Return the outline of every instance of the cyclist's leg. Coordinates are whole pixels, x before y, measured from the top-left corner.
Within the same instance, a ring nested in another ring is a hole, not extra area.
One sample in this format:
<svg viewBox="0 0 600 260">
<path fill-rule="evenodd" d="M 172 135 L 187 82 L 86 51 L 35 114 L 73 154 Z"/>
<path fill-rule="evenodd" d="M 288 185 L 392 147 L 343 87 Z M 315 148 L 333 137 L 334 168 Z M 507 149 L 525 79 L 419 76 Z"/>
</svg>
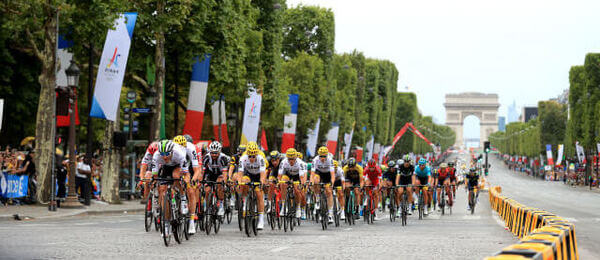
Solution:
<svg viewBox="0 0 600 260">
<path fill-rule="evenodd" d="M 313 190 L 315 197 L 315 201 L 318 202 L 319 202 L 321 188 L 319 184 L 321 180 L 320 175 L 315 172 L 312 176 L 313 182 Z"/>
<path fill-rule="evenodd" d="M 449 200 L 449 204 L 451 207 L 452 203 L 452 193 L 450 189 L 450 179 L 448 178 L 447 177 L 444 181 L 444 187 L 448 196 Z"/>
</svg>

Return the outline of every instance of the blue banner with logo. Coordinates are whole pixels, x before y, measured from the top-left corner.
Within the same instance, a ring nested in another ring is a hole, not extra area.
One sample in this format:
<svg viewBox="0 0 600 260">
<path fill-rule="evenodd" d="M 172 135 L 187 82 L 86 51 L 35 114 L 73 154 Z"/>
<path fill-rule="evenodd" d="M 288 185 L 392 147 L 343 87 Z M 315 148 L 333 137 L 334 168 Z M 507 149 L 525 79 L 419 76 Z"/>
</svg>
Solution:
<svg viewBox="0 0 600 260">
<path fill-rule="evenodd" d="M 19 198 L 27 196 L 28 186 L 28 175 L 20 175 L 8 174 L 0 171 L 0 196 L 6 198 Z"/>
<path fill-rule="evenodd" d="M 90 116 L 115 121 L 124 76 L 134 28 L 137 16 L 137 13 L 125 13 L 115 20 L 115 29 L 109 29 L 105 42 L 97 74 Z"/>
</svg>

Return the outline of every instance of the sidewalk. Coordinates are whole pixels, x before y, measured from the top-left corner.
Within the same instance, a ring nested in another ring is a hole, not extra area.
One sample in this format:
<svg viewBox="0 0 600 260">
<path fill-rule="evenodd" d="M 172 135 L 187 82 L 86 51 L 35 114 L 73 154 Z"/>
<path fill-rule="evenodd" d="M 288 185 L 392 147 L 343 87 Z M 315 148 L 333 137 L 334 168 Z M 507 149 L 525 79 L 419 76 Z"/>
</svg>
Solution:
<svg viewBox="0 0 600 260">
<path fill-rule="evenodd" d="M 47 205 L 23 205 L 17 206 L 13 205 L 5 206 L 0 206 L 0 221 L 15 221 L 14 215 L 18 213 L 20 220 L 50 219 L 55 218 L 60 218 L 84 215 L 111 214 L 122 213 L 143 212 L 144 206 L 139 203 L 139 200 L 133 200 L 129 201 L 125 200 L 120 204 L 116 204 L 112 205 L 101 201 L 92 200 L 90 206 L 84 206 L 81 208 L 75 209 L 57 208 L 57 210 L 53 212 L 49 211 Z"/>
</svg>

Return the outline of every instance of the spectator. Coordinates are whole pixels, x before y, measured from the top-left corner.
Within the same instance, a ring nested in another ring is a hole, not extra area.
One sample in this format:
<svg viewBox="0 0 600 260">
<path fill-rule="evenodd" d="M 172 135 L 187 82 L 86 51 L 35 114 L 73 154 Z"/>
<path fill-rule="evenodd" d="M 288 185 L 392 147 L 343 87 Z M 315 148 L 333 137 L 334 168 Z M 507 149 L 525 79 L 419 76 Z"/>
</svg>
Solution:
<svg viewBox="0 0 600 260">
<path fill-rule="evenodd" d="M 26 156 L 23 156 L 23 153 L 19 153 L 17 158 L 20 162 L 22 158 L 21 168 L 12 171 L 18 175 L 28 175 L 28 193 L 25 201 L 29 204 L 32 204 L 36 202 L 35 196 L 36 192 L 36 169 L 34 160 L 35 156 L 35 151 L 33 150 L 29 150 Z"/>
<path fill-rule="evenodd" d="M 55 158 L 56 166 L 56 180 L 58 188 L 57 193 L 57 197 L 60 201 L 64 201 L 66 197 L 66 185 L 67 171 L 66 164 L 63 160 L 63 151 L 58 148 L 56 148 L 56 160 Z"/>
<path fill-rule="evenodd" d="M 90 205 L 90 199 L 91 193 L 90 186 L 91 169 L 89 161 L 90 158 L 83 159 L 83 156 L 79 156 L 76 171 L 76 190 L 80 190 L 80 201 L 83 200 L 84 205 Z"/>
</svg>

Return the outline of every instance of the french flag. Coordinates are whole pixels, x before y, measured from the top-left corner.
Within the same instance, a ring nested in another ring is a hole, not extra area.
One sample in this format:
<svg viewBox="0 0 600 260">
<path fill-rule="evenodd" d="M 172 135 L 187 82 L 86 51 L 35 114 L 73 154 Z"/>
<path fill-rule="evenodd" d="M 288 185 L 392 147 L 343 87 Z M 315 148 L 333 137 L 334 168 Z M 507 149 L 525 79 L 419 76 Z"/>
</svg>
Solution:
<svg viewBox="0 0 600 260">
<path fill-rule="evenodd" d="M 205 54 L 202 61 L 199 56 L 195 58 L 196 60 L 192 67 L 192 74 L 188 99 L 188 103 L 185 122 L 183 132 L 184 134 L 188 134 L 195 140 L 199 140 L 201 136 L 205 106 L 206 96 L 208 83 L 210 62 L 210 54 Z"/>
<path fill-rule="evenodd" d="M 332 123 L 332 128 L 328 131 L 327 136 L 327 147 L 330 153 L 332 153 L 335 157 L 337 147 L 337 143 L 339 130 L 339 124 L 335 122 Z"/>
<path fill-rule="evenodd" d="M 212 116 L 213 130 L 215 140 L 219 140 L 223 145 L 223 147 L 229 147 L 230 145 L 228 137 L 226 120 L 225 105 L 225 101 L 222 95 L 220 100 L 215 100 L 211 108 L 212 112 Z M 219 130 L 220 132 L 220 139 L 219 136 Z M 220 116 L 220 121 L 218 120 Z"/>
<path fill-rule="evenodd" d="M 287 151 L 287 149 L 294 147 L 295 135 L 296 131 L 299 96 L 298 94 L 288 94 L 289 99 L 288 101 L 291 108 L 291 112 L 284 117 L 284 127 L 282 139 L 281 150 L 283 152 Z"/>
</svg>

